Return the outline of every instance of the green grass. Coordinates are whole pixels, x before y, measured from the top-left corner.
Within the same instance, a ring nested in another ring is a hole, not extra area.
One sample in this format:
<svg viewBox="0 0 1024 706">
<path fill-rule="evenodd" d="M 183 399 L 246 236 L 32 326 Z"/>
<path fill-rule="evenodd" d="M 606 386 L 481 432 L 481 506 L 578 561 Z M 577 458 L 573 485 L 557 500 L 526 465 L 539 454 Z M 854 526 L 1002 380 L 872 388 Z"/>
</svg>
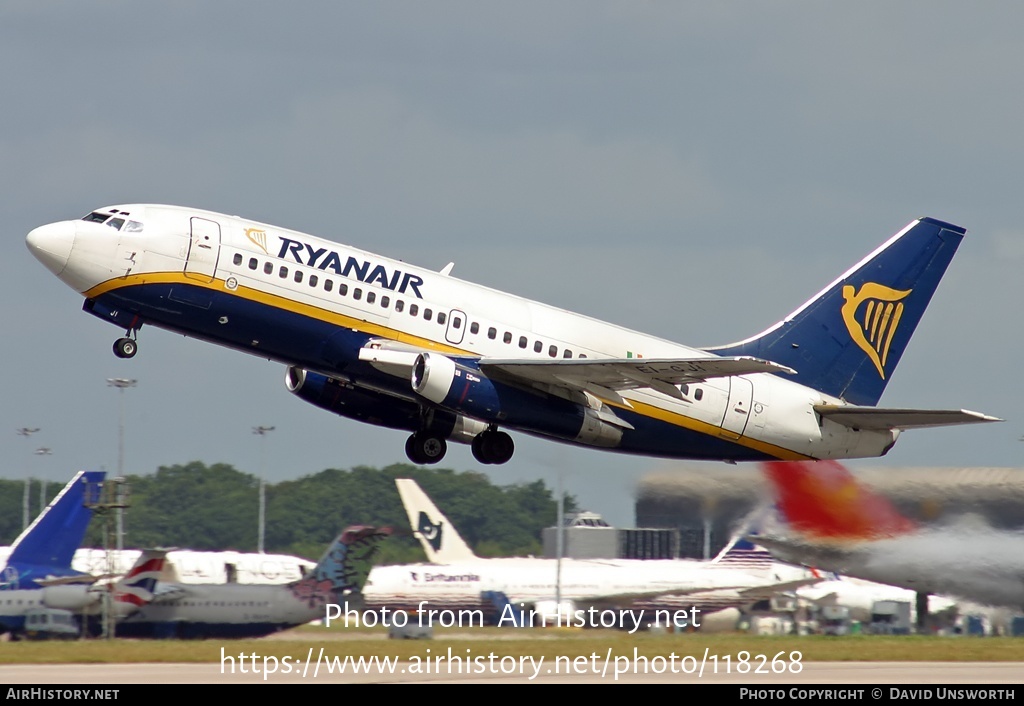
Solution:
<svg viewBox="0 0 1024 706">
<path fill-rule="evenodd" d="M 136 640 L 0 643 L 0 663 L 85 663 L 218 662 L 223 654 L 237 658 L 240 654 L 305 659 L 311 649 L 314 659 L 322 648 L 326 657 L 384 655 L 402 658 L 447 654 L 450 648 L 454 656 L 495 654 L 499 656 L 588 657 L 596 653 L 602 660 L 610 648 L 612 656 L 637 654 L 645 657 L 693 656 L 699 660 L 706 654 L 736 661 L 743 650 L 753 656 L 764 655 L 768 663 L 781 652 L 780 659 L 791 659 L 790 652 L 800 651 L 802 661 L 1024 661 L 1024 639 L 1000 637 L 865 636 L 759 636 L 731 633 L 703 634 L 628 633 L 602 630 L 473 628 L 457 630 L 436 629 L 432 640 L 389 640 L 383 630 L 337 630 L 306 626 L 278 636 L 256 640 L 202 640 L 196 641 Z"/>
</svg>

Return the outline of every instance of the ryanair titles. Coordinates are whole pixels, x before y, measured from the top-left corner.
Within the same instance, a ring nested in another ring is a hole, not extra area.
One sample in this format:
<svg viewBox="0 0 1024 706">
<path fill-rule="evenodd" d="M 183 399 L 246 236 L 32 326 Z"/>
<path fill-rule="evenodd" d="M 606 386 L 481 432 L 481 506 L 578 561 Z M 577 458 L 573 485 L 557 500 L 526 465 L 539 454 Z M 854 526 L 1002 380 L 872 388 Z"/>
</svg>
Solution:
<svg viewBox="0 0 1024 706">
<path fill-rule="evenodd" d="M 375 265 L 369 261 L 360 261 L 350 255 L 344 259 L 337 252 L 323 248 L 315 248 L 311 245 L 280 236 L 281 246 L 278 257 L 285 260 L 290 253 L 291 258 L 300 264 L 326 271 L 330 270 L 341 276 L 354 278 L 367 284 L 378 284 L 383 288 L 405 294 L 410 294 L 420 299 L 424 298 L 418 288 L 423 284 L 423 279 L 416 275 L 395 270 L 391 270 L 380 264 Z"/>
</svg>

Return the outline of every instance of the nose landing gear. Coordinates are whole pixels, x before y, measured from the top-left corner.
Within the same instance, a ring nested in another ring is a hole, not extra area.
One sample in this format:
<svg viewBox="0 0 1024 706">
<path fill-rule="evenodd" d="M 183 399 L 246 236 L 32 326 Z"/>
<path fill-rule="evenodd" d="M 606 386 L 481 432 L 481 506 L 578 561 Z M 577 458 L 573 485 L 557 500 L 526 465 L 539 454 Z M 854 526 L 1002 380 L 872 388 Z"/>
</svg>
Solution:
<svg viewBox="0 0 1024 706">
<path fill-rule="evenodd" d="M 120 358 L 133 358 L 137 352 L 137 342 L 131 338 L 123 337 L 116 340 L 113 345 L 113 351 L 116 356 Z"/>
<path fill-rule="evenodd" d="M 113 345 L 113 353 L 119 358 L 131 358 L 136 355 L 138 348 L 137 341 L 135 337 L 137 329 L 129 329 L 124 337 L 118 338 Z"/>
</svg>

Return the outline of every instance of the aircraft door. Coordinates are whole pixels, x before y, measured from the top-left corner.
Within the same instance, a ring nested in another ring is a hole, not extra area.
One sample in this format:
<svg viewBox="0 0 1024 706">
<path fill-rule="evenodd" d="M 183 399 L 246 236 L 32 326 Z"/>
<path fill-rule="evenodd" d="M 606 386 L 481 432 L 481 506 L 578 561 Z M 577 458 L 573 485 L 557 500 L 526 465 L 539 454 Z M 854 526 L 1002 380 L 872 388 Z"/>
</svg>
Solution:
<svg viewBox="0 0 1024 706">
<path fill-rule="evenodd" d="M 730 385 L 729 398 L 722 424 L 721 436 L 731 439 L 737 439 L 742 436 L 750 417 L 753 393 L 753 386 L 750 380 L 743 377 L 729 376 Z"/>
<path fill-rule="evenodd" d="M 449 314 L 446 332 L 446 339 L 449 343 L 456 344 L 461 344 L 465 334 L 465 330 L 468 326 L 466 314 L 462 311 L 457 309 L 452 309 Z"/>
<path fill-rule="evenodd" d="M 212 282 L 215 276 L 219 254 L 221 237 L 220 225 L 214 221 L 193 216 L 190 220 L 191 230 L 191 237 L 185 263 L 184 272 L 187 277 L 204 282 Z"/>
</svg>

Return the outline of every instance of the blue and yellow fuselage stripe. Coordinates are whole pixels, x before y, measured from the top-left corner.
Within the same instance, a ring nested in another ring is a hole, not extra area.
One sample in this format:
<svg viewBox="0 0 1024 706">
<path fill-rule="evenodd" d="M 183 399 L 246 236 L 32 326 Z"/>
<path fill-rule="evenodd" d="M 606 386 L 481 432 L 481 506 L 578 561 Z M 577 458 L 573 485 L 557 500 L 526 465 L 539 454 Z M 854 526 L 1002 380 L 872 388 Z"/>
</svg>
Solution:
<svg viewBox="0 0 1024 706">
<path fill-rule="evenodd" d="M 408 381 L 382 373 L 357 358 L 359 350 L 372 338 L 382 338 L 455 356 L 478 356 L 475 352 L 269 292 L 239 284 L 229 289 L 224 279 L 196 278 L 179 271 L 138 274 L 108 280 L 83 292 L 87 300 L 100 302 L 110 309 L 130 310 L 147 323 L 282 362 L 322 372 L 373 380 L 373 385 L 412 398 Z M 623 433 L 622 444 L 613 450 L 674 458 L 757 460 L 810 458 L 785 448 L 747 436 L 725 438 L 721 427 L 631 398 L 629 407 L 608 399 L 604 402 L 616 408 L 616 414 L 635 427 Z M 204 307 L 186 303 L 173 290 L 188 289 L 193 300 L 210 302 Z M 227 317 L 229 325 L 221 324 L 220 318 Z"/>
</svg>

